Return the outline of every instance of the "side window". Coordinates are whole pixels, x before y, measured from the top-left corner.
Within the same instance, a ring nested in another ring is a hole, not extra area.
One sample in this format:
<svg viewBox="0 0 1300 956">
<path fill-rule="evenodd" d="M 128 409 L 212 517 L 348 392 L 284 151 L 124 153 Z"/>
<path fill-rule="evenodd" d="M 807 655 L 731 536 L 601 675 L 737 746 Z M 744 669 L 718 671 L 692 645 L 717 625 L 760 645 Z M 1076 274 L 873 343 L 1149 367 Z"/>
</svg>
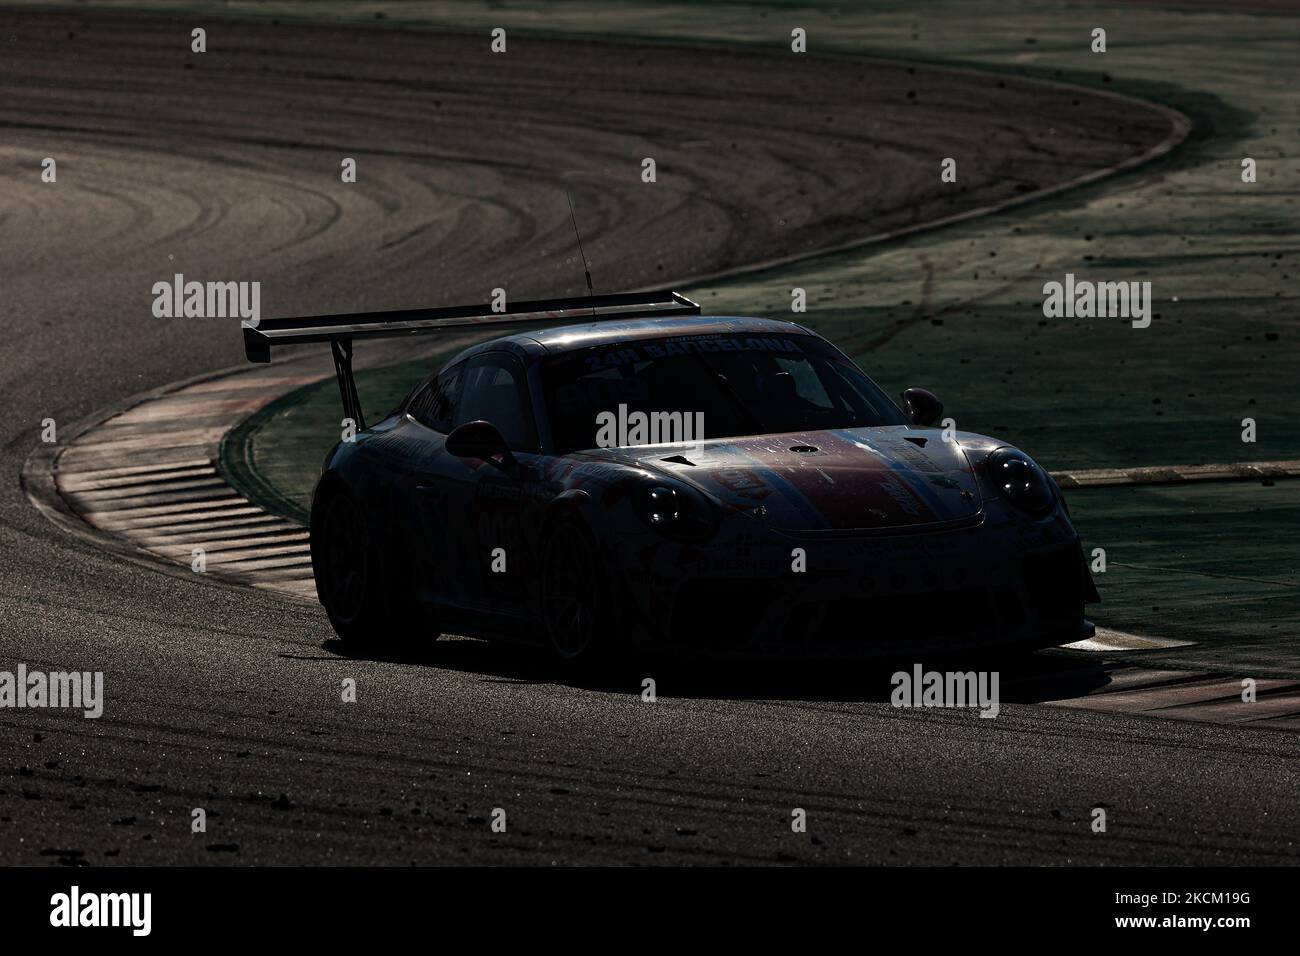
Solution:
<svg viewBox="0 0 1300 956">
<path fill-rule="evenodd" d="M 423 388 L 413 400 L 408 410 L 416 420 L 427 427 L 444 434 L 450 432 L 456 422 L 456 415 L 463 383 L 465 367 L 464 363 L 444 371 Z"/>
<path fill-rule="evenodd" d="M 538 447 L 523 365 L 512 356 L 502 353 L 485 353 L 469 360 L 466 365 L 460 403 L 455 416 L 455 424 L 478 420 L 488 421 L 499 430 L 510 448 L 517 451 L 534 451 Z"/>
</svg>

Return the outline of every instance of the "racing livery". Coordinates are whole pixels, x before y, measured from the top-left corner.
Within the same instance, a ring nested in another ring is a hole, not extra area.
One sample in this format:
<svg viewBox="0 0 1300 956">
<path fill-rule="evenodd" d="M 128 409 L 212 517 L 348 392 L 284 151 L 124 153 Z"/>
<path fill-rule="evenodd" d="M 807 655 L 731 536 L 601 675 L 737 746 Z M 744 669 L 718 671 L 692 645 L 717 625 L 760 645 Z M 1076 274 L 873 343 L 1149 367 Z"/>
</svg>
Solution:
<svg viewBox="0 0 1300 956">
<path fill-rule="evenodd" d="M 771 319 L 701 316 L 695 304 L 673 292 L 519 304 L 504 314 L 479 315 L 474 308 L 271 321 L 244 332 L 249 357 L 266 361 L 272 344 L 331 341 L 345 410 L 361 430 L 328 454 L 314 495 L 310 523 L 312 559 L 319 597 L 340 637 L 354 646 L 445 632 L 544 643 L 566 660 L 637 648 L 747 655 L 853 656 L 1059 645 L 1092 636 L 1083 606 L 1098 599 L 1058 486 L 1028 455 L 990 437 L 935 428 L 943 407 L 929 391 L 909 388 L 901 410 L 837 348 L 805 327 Z M 480 324 L 520 325 L 520 331 L 472 346 L 417 385 L 396 410 L 365 428 L 351 375 L 351 339 L 463 328 Z M 698 422 L 704 432 L 674 442 L 650 428 L 653 445 L 626 439 L 626 422 Z M 600 425 L 619 420 L 621 441 Z"/>
</svg>

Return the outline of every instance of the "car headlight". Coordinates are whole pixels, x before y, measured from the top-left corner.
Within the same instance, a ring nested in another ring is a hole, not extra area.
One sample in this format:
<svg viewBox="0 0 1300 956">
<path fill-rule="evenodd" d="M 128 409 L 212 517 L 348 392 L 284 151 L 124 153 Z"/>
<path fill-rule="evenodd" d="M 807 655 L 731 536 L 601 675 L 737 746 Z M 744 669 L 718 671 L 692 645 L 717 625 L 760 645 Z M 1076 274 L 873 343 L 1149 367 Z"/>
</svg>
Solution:
<svg viewBox="0 0 1300 956">
<path fill-rule="evenodd" d="M 1011 448 L 995 449 L 988 457 L 986 466 L 989 479 L 999 493 L 1016 507 L 1034 516 L 1043 516 L 1053 509 L 1056 497 L 1049 478 L 1033 460 L 1023 453 Z"/>
<path fill-rule="evenodd" d="M 638 515 L 647 526 L 669 538 L 688 541 L 700 541 L 712 536 L 716 529 L 716 518 L 708 501 L 697 493 L 665 483 L 655 483 L 640 487 L 633 496 L 633 502 Z"/>
</svg>

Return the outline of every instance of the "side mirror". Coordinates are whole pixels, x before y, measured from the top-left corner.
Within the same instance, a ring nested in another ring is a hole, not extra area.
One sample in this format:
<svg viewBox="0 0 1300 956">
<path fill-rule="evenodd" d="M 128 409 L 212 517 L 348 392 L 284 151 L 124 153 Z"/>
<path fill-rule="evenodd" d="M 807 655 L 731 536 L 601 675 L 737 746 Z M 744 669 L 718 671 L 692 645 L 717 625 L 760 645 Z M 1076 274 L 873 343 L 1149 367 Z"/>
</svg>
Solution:
<svg viewBox="0 0 1300 956">
<path fill-rule="evenodd" d="M 913 424 L 924 426 L 932 425 L 939 421 L 942 417 L 944 407 L 939 398 L 927 389 L 916 387 L 906 389 L 902 394 L 905 409 Z"/>
<path fill-rule="evenodd" d="M 489 422 L 480 420 L 465 423 L 455 428 L 447 437 L 445 447 L 450 454 L 460 458 L 479 459 L 505 469 L 512 465 L 515 460 L 499 430 Z"/>
</svg>

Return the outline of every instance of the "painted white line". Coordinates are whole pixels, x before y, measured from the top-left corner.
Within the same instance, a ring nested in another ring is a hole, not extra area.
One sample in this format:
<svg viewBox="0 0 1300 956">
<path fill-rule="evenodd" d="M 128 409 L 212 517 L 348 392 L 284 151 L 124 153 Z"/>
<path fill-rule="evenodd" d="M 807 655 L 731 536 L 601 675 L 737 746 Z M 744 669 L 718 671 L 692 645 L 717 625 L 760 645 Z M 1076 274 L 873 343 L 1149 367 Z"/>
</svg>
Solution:
<svg viewBox="0 0 1300 956">
<path fill-rule="evenodd" d="M 252 507 L 254 511 L 260 511 L 245 498 L 231 494 L 203 502 L 184 502 L 176 504 L 103 509 L 86 512 L 87 520 L 97 524 L 135 525 L 156 518 L 181 521 L 203 517 L 227 516 Z"/>
<path fill-rule="evenodd" d="M 1097 626 L 1095 637 L 1065 645 L 1065 649 L 1093 652 L 1121 652 L 1193 646 L 1195 642 L 1138 635 L 1109 629 Z"/>
<path fill-rule="evenodd" d="M 202 547 L 206 553 L 231 552 L 238 550 L 295 544 L 306 544 L 310 538 L 306 532 L 301 530 L 291 532 L 279 531 L 270 535 L 240 535 L 225 539 L 214 539 L 196 533 L 181 543 L 174 538 L 150 538 L 140 540 L 156 553 L 177 557 L 189 556 L 193 547 Z"/>
<path fill-rule="evenodd" d="M 149 529 L 145 534 L 149 537 L 164 538 L 176 535 L 195 535 L 201 531 L 205 533 L 216 531 L 237 531 L 248 528 L 251 533 L 265 532 L 268 528 L 285 527 L 297 530 L 301 527 L 263 511 L 258 510 L 252 514 L 221 520 L 206 519 L 184 522 L 176 522 L 170 525 Z"/>
<path fill-rule="evenodd" d="M 122 534 L 129 538 L 142 529 L 147 529 L 151 532 L 170 526 L 175 521 L 193 524 L 197 522 L 185 516 L 159 515 L 142 518 L 128 517 L 124 519 L 105 518 L 102 514 L 87 514 L 82 517 L 94 527 Z M 251 505 L 247 507 L 214 513 L 214 516 L 224 517 L 239 516 L 254 516 L 262 513 L 260 508 Z"/>
<path fill-rule="evenodd" d="M 309 547 L 306 541 L 278 543 L 279 544 L 257 543 L 242 549 L 210 549 L 213 556 L 212 561 L 224 565 L 236 566 L 251 565 L 264 561 L 273 561 L 277 563 L 298 563 L 304 560 L 310 561 Z"/>
<path fill-rule="evenodd" d="M 1062 488 L 1104 486 L 1170 484 L 1189 482 L 1235 480 L 1257 480 L 1269 478 L 1300 478 L 1300 460 L 1270 461 L 1238 462 L 1196 465 L 1178 465 L 1138 467 L 1123 469 L 1095 469 L 1051 472 Z"/>
<path fill-rule="evenodd" d="M 96 469 L 79 467 L 69 475 L 61 476 L 60 480 L 70 479 L 75 482 L 92 481 L 104 478 L 135 476 L 154 476 L 178 469 L 203 468 L 213 469 L 211 461 L 204 459 L 191 459 L 182 462 L 153 465 L 102 468 Z"/>
<path fill-rule="evenodd" d="M 70 475 L 61 480 L 61 484 L 67 491 L 83 493 L 93 491 L 140 486 L 147 486 L 158 482 L 206 477 L 217 478 L 217 473 L 211 466 L 206 464 L 202 467 L 170 469 L 161 472 L 144 474 L 134 474 L 117 477 L 96 477 L 83 473 L 75 477 Z"/>
<path fill-rule="evenodd" d="M 123 510 L 145 506 L 184 502 L 199 503 L 213 499 L 217 495 L 230 489 L 220 478 L 208 478 L 162 486 L 145 486 L 78 492 L 77 497 L 89 505 L 105 510 Z"/>
</svg>

